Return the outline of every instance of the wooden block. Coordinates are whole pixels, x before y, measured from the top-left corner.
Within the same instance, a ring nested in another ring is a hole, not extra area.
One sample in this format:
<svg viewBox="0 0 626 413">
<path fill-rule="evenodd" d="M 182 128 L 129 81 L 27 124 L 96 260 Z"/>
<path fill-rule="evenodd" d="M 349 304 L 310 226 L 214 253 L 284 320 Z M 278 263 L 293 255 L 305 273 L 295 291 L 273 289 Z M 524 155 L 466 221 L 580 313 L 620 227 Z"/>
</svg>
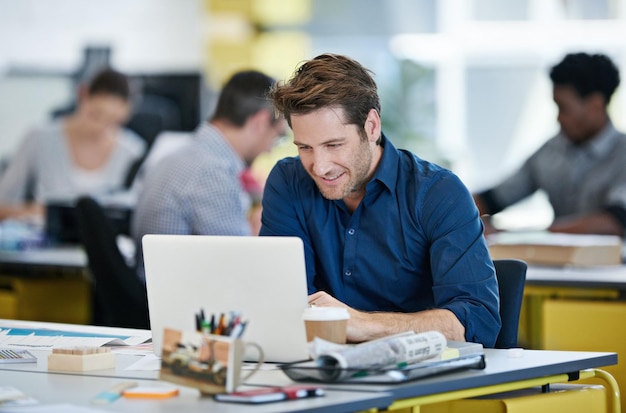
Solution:
<svg viewBox="0 0 626 413">
<path fill-rule="evenodd" d="M 53 349 L 53 353 L 48 356 L 48 370 L 63 371 L 85 371 L 111 369 L 115 367 L 115 357 L 109 348 L 100 348 L 94 347 L 90 348 L 82 347 L 80 348 L 65 348 Z"/>
</svg>

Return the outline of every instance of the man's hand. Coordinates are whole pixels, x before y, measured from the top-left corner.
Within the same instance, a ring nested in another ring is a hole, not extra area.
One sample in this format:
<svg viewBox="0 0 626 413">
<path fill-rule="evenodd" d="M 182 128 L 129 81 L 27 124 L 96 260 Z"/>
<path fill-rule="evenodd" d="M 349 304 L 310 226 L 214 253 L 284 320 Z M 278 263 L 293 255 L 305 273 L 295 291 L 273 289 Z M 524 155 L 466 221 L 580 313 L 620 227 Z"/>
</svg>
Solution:
<svg viewBox="0 0 626 413">
<path fill-rule="evenodd" d="M 322 290 L 308 296 L 309 305 L 333 307 L 342 307 L 347 309 L 350 315 L 347 330 L 347 341 L 355 343 L 371 340 L 406 331 L 420 332 L 434 330 L 440 331 L 448 340 L 464 341 L 465 328 L 451 311 L 443 309 L 436 309 L 413 313 L 369 312 L 357 311 Z"/>
<path fill-rule="evenodd" d="M 362 342 L 371 339 L 364 332 L 367 327 L 366 313 L 358 311 L 348 306 L 327 293 L 322 291 L 318 291 L 308 297 L 308 301 L 311 306 L 328 307 L 340 307 L 345 308 L 348 310 L 350 317 L 347 328 L 347 342 Z"/>
</svg>

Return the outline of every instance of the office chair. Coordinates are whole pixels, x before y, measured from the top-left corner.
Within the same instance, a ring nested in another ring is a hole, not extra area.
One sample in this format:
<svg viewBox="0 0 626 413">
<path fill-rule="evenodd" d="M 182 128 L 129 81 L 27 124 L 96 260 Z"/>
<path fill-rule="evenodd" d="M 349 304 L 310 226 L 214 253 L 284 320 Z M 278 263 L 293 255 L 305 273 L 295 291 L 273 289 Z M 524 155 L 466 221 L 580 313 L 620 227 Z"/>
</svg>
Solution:
<svg viewBox="0 0 626 413">
<path fill-rule="evenodd" d="M 493 260 L 498 281 L 500 300 L 500 314 L 502 322 L 502 326 L 495 344 L 495 348 L 505 349 L 517 346 L 519 321 L 523 297 L 527 267 L 527 265 L 524 261 L 512 259 Z"/>
<path fill-rule="evenodd" d="M 140 281 L 136 274 L 135 269 L 127 264 L 117 245 L 117 232 L 101 206 L 93 199 L 89 197 L 82 197 L 76 202 L 75 211 L 81 241 L 87 253 L 90 270 L 94 279 L 94 289 L 93 322 L 97 325 L 134 328 L 149 329 L 149 320 L 146 289 L 144 284 Z"/>
</svg>

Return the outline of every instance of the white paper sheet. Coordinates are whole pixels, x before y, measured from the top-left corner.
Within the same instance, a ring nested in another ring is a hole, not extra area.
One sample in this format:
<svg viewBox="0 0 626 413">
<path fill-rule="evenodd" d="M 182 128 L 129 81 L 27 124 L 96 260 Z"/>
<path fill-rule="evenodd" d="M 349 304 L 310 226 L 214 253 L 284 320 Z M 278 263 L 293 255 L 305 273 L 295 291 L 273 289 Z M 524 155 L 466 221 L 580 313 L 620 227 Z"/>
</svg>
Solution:
<svg viewBox="0 0 626 413">
<path fill-rule="evenodd" d="M 151 334 L 149 330 L 130 329 L 49 323 L 9 320 L 0 319 L 0 347 L 31 348 L 37 348 L 41 349 L 74 346 L 102 346 L 106 345 L 117 346 L 132 346 L 151 341 Z"/>
</svg>

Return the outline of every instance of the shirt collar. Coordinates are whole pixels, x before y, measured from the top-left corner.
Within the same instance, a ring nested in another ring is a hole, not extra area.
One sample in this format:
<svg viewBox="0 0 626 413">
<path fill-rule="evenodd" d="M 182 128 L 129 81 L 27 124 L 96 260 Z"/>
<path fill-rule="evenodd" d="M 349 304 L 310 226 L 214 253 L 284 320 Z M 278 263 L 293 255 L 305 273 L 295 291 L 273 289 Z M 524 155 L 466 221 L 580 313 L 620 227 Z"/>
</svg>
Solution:
<svg viewBox="0 0 626 413">
<path fill-rule="evenodd" d="M 399 154 L 397 150 L 382 132 L 380 145 L 383 149 L 383 153 L 380 162 L 371 182 L 374 181 L 378 181 L 385 185 L 389 190 L 393 190 L 395 188 L 398 176 L 398 172 Z"/>
<path fill-rule="evenodd" d="M 239 173 L 248 167 L 235 151 L 220 130 L 208 122 L 203 122 L 196 131 L 196 137 L 212 147 L 212 152 L 219 156 L 220 158 L 227 159 L 237 164 Z"/>
<path fill-rule="evenodd" d="M 619 134 L 610 120 L 605 127 L 593 138 L 589 142 L 585 147 L 585 150 L 591 155 L 595 157 L 604 157 L 611 152 L 617 139 L 618 139 Z"/>
</svg>

